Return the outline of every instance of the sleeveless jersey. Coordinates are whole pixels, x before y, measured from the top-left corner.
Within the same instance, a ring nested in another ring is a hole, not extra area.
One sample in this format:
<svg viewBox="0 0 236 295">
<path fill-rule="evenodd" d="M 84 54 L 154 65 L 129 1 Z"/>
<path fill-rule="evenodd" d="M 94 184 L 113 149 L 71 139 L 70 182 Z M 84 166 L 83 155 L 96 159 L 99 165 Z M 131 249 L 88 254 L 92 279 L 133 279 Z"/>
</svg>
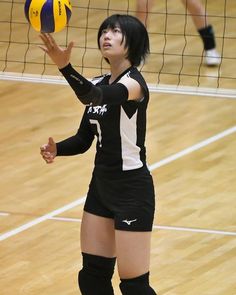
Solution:
<svg viewBox="0 0 236 295">
<path fill-rule="evenodd" d="M 112 84 L 119 82 L 120 79 L 126 75 L 135 80 L 140 84 L 143 92 L 143 98 L 139 101 L 135 101 L 129 100 L 121 105 L 114 105 L 106 104 L 98 106 L 86 106 L 78 133 L 92 139 L 96 136 L 97 138 L 95 162 L 95 172 L 110 172 L 115 171 L 119 172 L 132 170 L 140 168 L 146 165 L 145 132 L 146 134 L 146 112 L 149 99 L 149 92 L 145 81 L 140 72 L 135 67 L 131 67 L 119 76 Z M 109 81 L 110 75 L 100 76 L 91 81 L 96 85 L 108 85 Z M 88 137 L 88 131 L 90 134 Z"/>
</svg>

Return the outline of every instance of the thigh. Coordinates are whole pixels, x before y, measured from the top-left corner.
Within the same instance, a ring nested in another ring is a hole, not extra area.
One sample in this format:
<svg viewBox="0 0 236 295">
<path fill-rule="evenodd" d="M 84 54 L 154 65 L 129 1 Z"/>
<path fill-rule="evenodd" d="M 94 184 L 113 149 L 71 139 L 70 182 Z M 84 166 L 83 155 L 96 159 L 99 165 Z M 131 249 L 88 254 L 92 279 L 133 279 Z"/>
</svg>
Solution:
<svg viewBox="0 0 236 295">
<path fill-rule="evenodd" d="M 114 223 L 113 219 L 99 216 L 89 213 L 84 211 L 82 219 L 81 230 L 81 250 L 82 252 L 100 256 L 109 257 L 115 257 L 115 238 Z"/>
<path fill-rule="evenodd" d="M 117 265 L 120 278 L 124 279 L 133 278 L 141 275 L 149 271 L 150 263 L 150 252 L 151 236 L 151 232 L 135 232 L 115 230 L 117 231 L 115 233 L 116 243 Z"/>
</svg>

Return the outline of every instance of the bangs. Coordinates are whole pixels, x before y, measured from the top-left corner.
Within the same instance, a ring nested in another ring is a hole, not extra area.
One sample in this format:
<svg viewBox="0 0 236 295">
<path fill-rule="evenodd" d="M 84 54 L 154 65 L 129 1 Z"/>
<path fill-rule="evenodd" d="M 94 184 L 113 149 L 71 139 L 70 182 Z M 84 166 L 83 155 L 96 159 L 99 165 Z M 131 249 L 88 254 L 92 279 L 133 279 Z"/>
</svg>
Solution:
<svg viewBox="0 0 236 295">
<path fill-rule="evenodd" d="M 112 29 L 114 29 L 116 27 L 120 27 L 120 26 L 117 15 L 114 15 L 108 18 L 101 24 L 99 32 L 101 29 L 101 31 L 109 28 Z"/>
</svg>

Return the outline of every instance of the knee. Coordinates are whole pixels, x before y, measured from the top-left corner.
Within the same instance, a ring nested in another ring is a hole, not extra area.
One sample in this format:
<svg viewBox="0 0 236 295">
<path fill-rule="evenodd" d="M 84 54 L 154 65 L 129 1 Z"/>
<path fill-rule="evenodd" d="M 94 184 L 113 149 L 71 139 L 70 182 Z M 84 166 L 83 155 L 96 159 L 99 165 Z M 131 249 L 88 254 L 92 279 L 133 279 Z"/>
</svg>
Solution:
<svg viewBox="0 0 236 295">
<path fill-rule="evenodd" d="M 121 279 L 120 288 L 123 295 L 156 295 L 156 292 L 150 287 L 149 282 L 149 273 L 147 273 L 145 274 L 135 278 L 129 279 Z"/>
<path fill-rule="evenodd" d="M 79 273 L 78 278 L 79 287 L 82 295 L 103 295 L 105 294 L 110 295 L 114 294 L 111 281 L 114 271 L 115 262 L 115 258 L 108 258 L 89 254 L 85 253 L 82 253 L 83 257 L 83 267 Z"/>
</svg>

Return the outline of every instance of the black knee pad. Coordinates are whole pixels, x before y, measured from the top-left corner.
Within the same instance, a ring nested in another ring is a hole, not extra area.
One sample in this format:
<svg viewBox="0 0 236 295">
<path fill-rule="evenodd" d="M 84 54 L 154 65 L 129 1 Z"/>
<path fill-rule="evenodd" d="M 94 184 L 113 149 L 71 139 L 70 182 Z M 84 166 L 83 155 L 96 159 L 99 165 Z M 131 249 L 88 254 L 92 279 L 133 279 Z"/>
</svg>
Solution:
<svg viewBox="0 0 236 295">
<path fill-rule="evenodd" d="M 123 295 L 156 295 L 156 292 L 150 287 L 149 282 L 149 273 L 147 273 L 145 274 L 135 278 L 129 279 L 121 279 L 120 288 Z"/>
<path fill-rule="evenodd" d="M 83 257 L 83 267 L 78 276 L 78 281 L 80 289 L 82 295 L 114 295 L 114 293 L 111 281 L 113 275 L 116 258 L 108 258 L 89 254 L 85 253 L 82 253 Z"/>
</svg>

